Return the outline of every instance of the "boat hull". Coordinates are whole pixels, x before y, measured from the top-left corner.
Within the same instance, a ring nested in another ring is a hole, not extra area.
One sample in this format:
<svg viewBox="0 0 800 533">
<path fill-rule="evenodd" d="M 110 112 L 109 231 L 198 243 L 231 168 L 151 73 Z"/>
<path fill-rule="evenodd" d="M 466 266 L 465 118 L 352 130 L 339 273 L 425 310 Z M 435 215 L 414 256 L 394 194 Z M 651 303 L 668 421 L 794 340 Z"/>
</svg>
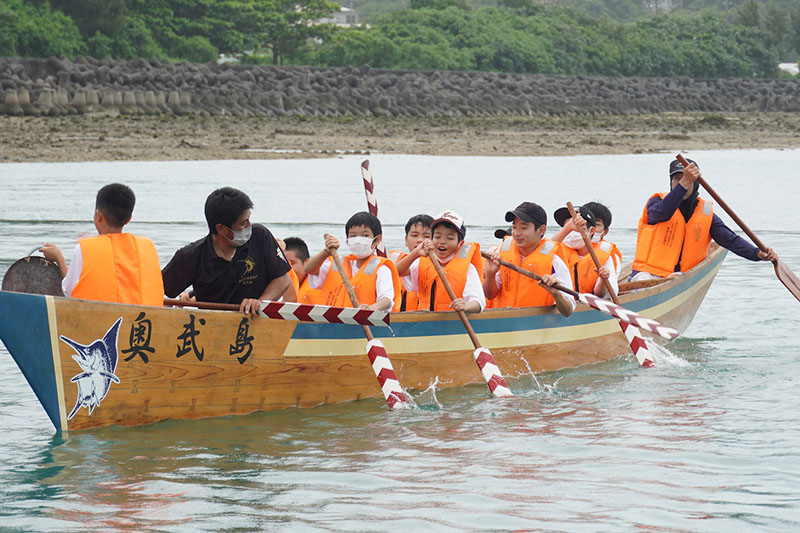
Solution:
<svg viewBox="0 0 800 533">
<path fill-rule="evenodd" d="M 180 308 L 155 308 L 5 292 L 0 292 L 0 336 L 58 431 L 79 430 L 110 425 L 140 425 L 166 419 L 187 419 L 245 414 L 261 410 L 311 406 L 383 396 L 365 353 L 366 341 L 360 326 L 308 323 L 259 318 L 251 320 L 238 313 Z M 507 378 L 600 362 L 631 352 L 617 320 L 580 304 L 571 317 L 564 318 L 552 308 L 494 309 L 471 317 L 472 326 Z M 455 313 L 393 313 L 391 328 L 373 328 L 374 335 L 383 341 L 403 387 L 421 390 L 435 382 L 441 388 L 484 382 L 472 358 L 473 347 Z M 725 249 L 718 249 L 692 271 L 657 286 L 621 295 L 622 306 L 682 331 L 688 327 L 725 257 Z"/>
</svg>

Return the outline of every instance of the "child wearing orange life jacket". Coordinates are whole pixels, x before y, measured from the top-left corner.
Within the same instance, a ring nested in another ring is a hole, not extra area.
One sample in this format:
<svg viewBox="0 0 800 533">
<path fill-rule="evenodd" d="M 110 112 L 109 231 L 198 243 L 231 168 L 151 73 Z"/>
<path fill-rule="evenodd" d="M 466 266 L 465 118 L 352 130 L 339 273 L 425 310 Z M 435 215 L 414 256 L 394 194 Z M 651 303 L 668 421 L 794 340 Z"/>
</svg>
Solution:
<svg viewBox="0 0 800 533">
<path fill-rule="evenodd" d="M 408 289 L 418 291 L 418 310 L 442 311 L 451 309 L 468 312 L 480 312 L 487 306 L 482 289 L 480 271 L 480 246 L 476 243 L 464 243 L 466 230 L 463 220 L 459 215 L 451 211 L 446 211 L 435 218 L 432 223 L 432 239 L 426 239 L 412 250 L 406 259 L 411 265 L 401 266 L 399 272 L 410 277 Z M 451 302 L 448 294 L 438 277 L 437 272 L 428 254 L 430 250 L 434 251 L 435 257 L 441 266 L 457 298 Z"/>
<path fill-rule="evenodd" d="M 532 202 L 524 202 L 515 209 L 506 213 L 505 220 L 512 223 L 510 236 L 503 230 L 498 230 L 495 235 L 503 238 L 503 242 L 499 248 L 488 252 L 491 258 L 485 262 L 483 287 L 486 297 L 490 299 L 494 308 L 509 307 L 525 307 L 555 305 L 562 316 L 569 316 L 575 308 L 574 300 L 561 291 L 551 288 L 556 283 L 568 287 L 572 284 L 568 268 L 559 254 L 561 245 L 545 238 L 547 216 L 543 208 Z M 499 265 L 501 259 L 542 276 L 542 283 Z"/>
<path fill-rule="evenodd" d="M 382 238 L 382 228 L 379 219 L 367 212 L 358 212 L 347 221 L 345 228 L 350 255 L 342 258 L 343 267 L 354 288 L 360 308 L 388 311 L 399 308 L 400 302 L 400 281 L 395 265 L 388 259 L 375 255 L 376 248 Z M 308 285 L 311 289 L 318 289 L 318 292 L 312 292 L 310 297 L 315 304 L 343 307 L 353 307 L 329 250 L 339 249 L 339 241 L 331 235 L 325 235 L 325 248 L 305 262 Z"/>
<path fill-rule="evenodd" d="M 297 299 L 296 302 L 309 304 L 313 303 L 313 293 L 318 290 L 309 288 L 305 266 L 308 262 L 310 258 L 309 250 L 305 242 L 301 239 L 297 237 L 287 237 L 284 242 L 285 246 L 284 253 L 292 269 L 293 277 Z"/>
<path fill-rule="evenodd" d="M 431 224 L 433 219 L 430 215 L 424 214 L 420 214 L 412 217 L 408 220 L 405 226 L 405 244 L 410 252 L 425 240 L 431 238 Z M 401 303 L 398 311 L 416 310 L 418 305 L 418 296 L 417 291 L 407 289 L 411 282 L 410 274 L 400 277 L 403 285 L 401 292 Z M 402 267 L 405 272 L 413 262 L 419 260 L 414 258 L 408 258 L 409 254 L 400 251 L 392 250 L 388 255 L 398 268 L 398 270 Z"/>
<path fill-rule="evenodd" d="M 608 233 L 611 220 L 610 210 L 598 202 L 590 202 L 576 208 L 576 218 L 571 218 L 567 207 L 559 208 L 553 216 L 562 228 L 552 239 L 563 244 L 563 254 L 572 275 L 574 289 L 579 292 L 590 293 L 609 299 L 603 279 L 607 279 L 615 292 L 618 293 L 618 277 L 621 264 L 621 253 L 615 244 L 604 239 Z M 603 267 L 597 268 L 579 232 L 578 226 L 587 231 L 592 241 L 592 246 Z"/>
</svg>

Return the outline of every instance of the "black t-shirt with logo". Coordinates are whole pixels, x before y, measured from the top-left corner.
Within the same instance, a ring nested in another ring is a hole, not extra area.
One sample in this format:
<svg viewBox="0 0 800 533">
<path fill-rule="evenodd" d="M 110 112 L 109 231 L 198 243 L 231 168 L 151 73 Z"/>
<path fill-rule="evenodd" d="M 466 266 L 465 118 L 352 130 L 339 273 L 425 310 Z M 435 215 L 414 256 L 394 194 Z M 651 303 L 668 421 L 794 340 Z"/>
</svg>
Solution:
<svg viewBox="0 0 800 533">
<path fill-rule="evenodd" d="M 253 224 L 251 238 L 243 245 L 237 248 L 230 261 L 218 256 L 214 249 L 210 234 L 178 250 L 162 271 L 165 293 L 169 297 L 174 298 L 187 288 L 193 286 L 197 301 L 240 304 L 244 298 L 259 298 L 271 281 L 288 273 L 290 267 L 281 253 L 274 237 L 267 228 L 259 224 Z"/>
</svg>

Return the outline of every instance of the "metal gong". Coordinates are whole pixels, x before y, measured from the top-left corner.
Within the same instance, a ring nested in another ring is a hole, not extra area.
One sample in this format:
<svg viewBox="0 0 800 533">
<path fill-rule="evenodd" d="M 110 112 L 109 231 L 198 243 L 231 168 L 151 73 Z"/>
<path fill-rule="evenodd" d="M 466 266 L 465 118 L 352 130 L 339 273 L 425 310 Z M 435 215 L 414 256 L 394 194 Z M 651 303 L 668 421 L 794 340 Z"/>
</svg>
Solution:
<svg viewBox="0 0 800 533">
<path fill-rule="evenodd" d="M 58 296 L 64 296 L 61 285 L 62 278 L 60 269 L 57 264 L 42 257 L 28 256 L 18 260 L 10 266 L 2 280 L 2 290 L 16 292 Z M 40 248 L 37 247 L 29 253 L 36 252 Z"/>
</svg>

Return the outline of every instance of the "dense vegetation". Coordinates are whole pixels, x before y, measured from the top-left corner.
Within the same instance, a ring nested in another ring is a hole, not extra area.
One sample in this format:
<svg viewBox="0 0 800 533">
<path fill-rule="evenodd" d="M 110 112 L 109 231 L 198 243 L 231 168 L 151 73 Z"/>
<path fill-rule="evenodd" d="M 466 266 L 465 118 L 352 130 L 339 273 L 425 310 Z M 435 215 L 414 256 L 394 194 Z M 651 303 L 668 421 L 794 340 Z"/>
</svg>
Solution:
<svg viewBox="0 0 800 533">
<path fill-rule="evenodd" d="M 565 0 L 557 5 L 544 6 L 533 0 L 343 0 L 357 9 L 371 5 L 376 12 L 369 25 L 343 30 L 314 22 L 338 9 L 337 3 L 319 0 L 0 0 L 0 56 L 73 56 L 169 58 L 175 60 L 212 61 L 222 54 L 236 55 L 246 61 L 338 66 L 367 64 L 381 68 L 482 70 L 530 73 L 640 76 L 734 77 L 774 76 L 779 59 L 795 56 L 800 46 L 800 3 L 792 10 L 748 0 L 724 12 L 712 10 L 714 0 L 682 0 L 683 9 L 648 16 L 642 8 L 665 0 Z M 402 9 L 389 12 L 389 4 Z"/>
</svg>

